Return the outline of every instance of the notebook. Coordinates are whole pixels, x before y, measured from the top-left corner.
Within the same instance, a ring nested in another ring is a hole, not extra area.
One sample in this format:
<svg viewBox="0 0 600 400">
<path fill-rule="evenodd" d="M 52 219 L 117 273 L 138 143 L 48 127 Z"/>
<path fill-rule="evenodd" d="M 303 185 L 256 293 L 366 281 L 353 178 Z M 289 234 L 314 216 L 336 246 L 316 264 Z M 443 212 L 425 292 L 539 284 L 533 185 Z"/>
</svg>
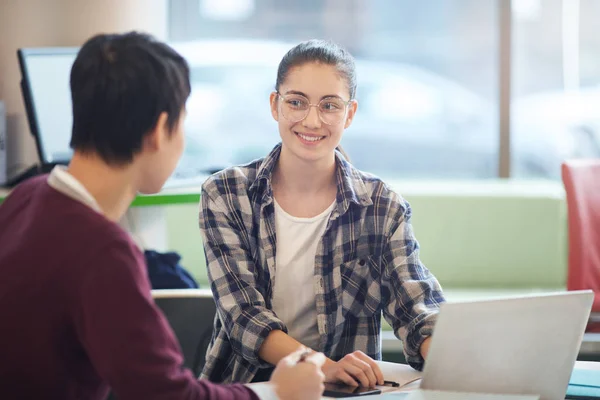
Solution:
<svg viewBox="0 0 600 400">
<path fill-rule="evenodd" d="M 567 391 L 566 399 L 577 399 L 581 400 L 594 399 L 600 399 L 600 370 L 584 369 L 575 369 L 572 373 Z"/>
<path fill-rule="evenodd" d="M 513 395 L 491 394 L 468 393 L 462 392 L 439 391 L 429 390 L 417 390 L 412 392 L 396 393 L 390 393 L 379 396 L 378 399 L 395 400 L 538 400 L 540 396 L 532 395 Z"/>
</svg>

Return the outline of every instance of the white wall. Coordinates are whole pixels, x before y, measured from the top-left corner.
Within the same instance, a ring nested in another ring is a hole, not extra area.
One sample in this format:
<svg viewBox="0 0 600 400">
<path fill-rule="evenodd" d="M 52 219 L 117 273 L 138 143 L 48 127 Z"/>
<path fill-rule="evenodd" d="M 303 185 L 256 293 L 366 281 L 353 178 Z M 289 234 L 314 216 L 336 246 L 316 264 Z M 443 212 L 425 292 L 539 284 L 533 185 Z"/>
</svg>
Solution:
<svg viewBox="0 0 600 400">
<path fill-rule="evenodd" d="M 168 0 L 0 0 L 0 99 L 6 103 L 8 120 L 7 146 L 8 150 L 8 169 L 11 176 L 38 161 L 34 142 L 29 132 L 19 86 L 20 76 L 16 54 L 17 49 L 21 47 L 64 46 L 80 46 L 88 38 L 97 33 L 136 30 L 148 32 L 163 40 L 167 38 Z"/>
</svg>

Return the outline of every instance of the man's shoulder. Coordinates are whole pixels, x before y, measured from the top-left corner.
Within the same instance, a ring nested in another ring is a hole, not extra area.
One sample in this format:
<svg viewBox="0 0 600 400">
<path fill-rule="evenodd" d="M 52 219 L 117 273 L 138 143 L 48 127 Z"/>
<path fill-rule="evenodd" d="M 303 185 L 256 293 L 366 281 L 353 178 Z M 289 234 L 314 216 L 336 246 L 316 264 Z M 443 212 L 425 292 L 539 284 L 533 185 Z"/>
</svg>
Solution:
<svg viewBox="0 0 600 400">
<path fill-rule="evenodd" d="M 82 277 L 98 277 L 99 275 L 112 276 L 116 279 L 141 279 L 146 267 L 143 250 L 137 244 L 131 235 L 120 226 L 102 215 L 88 208 L 75 213 L 65 215 L 65 228 L 57 245 L 66 248 L 63 255 L 57 255 L 56 259 L 67 257 L 72 261 L 68 271 Z"/>
<path fill-rule="evenodd" d="M 74 276 L 80 279 L 101 269 L 109 272 L 120 265 L 127 264 L 132 268 L 125 268 L 136 274 L 144 264 L 143 253 L 128 233 L 116 223 L 82 203 L 72 199 L 56 191 L 44 183 L 27 182 L 27 186 L 19 188 L 10 201 L 0 207 L 0 241 L 9 245 L 0 249 L 0 264 L 3 260 L 10 264 L 26 264 L 32 270 L 54 271 L 52 276 Z M 34 190 L 28 191 L 28 186 Z"/>
<path fill-rule="evenodd" d="M 29 179 L 21 183 L 15 187 L 10 191 L 3 204 L 20 203 L 29 198 L 35 195 L 39 190 L 44 188 L 47 184 L 47 175 L 41 175 Z"/>
<path fill-rule="evenodd" d="M 112 253 L 115 248 L 125 251 L 143 254 L 141 250 L 132 237 L 125 229 L 118 224 L 108 219 L 103 215 L 83 204 L 76 202 L 72 210 L 62 215 L 65 226 L 64 232 L 66 236 L 70 236 L 70 240 L 74 243 L 80 243 L 81 246 L 89 249 L 88 254 L 95 250 L 100 258 L 104 256 L 105 252 Z"/>
<path fill-rule="evenodd" d="M 50 242 L 62 242 L 70 247 L 77 245 L 92 247 L 101 246 L 110 242 L 134 243 L 129 234 L 120 226 L 89 206 L 67 196 L 48 185 L 46 176 L 31 179 L 18 186 L 7 198 L 5 202 L 6 209 L 0 214 L 7 223 L 19 224 L 25 240 L 29 239 L 33 240 L 44 237 Z"/>
</svg>

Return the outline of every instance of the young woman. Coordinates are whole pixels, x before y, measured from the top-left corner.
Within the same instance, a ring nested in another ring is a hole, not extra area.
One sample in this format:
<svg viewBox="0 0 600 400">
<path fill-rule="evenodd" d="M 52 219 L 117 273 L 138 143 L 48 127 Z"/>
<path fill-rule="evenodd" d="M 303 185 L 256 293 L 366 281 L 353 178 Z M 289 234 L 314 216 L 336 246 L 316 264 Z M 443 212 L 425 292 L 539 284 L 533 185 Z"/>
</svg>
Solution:
<svg viewBox="0 0 600 400">
<path fill-rule="evenodd" d="M 329 357 L 322 368 L 326 380 L 371 386 L 384 380 L 374 359 L 381 359 L 380 333 L 382 313 L 403 343 L 407 361 L 417 369 L 422 369 L 439 304 L 444 301 L 439 283 L 419 261 L 419 248 L 410 224 L 411 210 L 408 203 L 379 179 L 356 169 L 345 159 L 338 147 L 344 131 L 350 126 L 357 111 L 355 63 L 351 55 L 333 43 L 314 40 L 293 47 L 280 62 L 274 91 L 270 97 L 272 116 L 278 124 L 281 141 L 265 158 L 246 165 L 227 169 L 209 178 L 203 186 L 200 216 L 200 223 L 208 264 L 208 274 L 219 312 L 202 377 L 221 382 L 245 382 L 266 380 L 273 365 L 303 344 Z"/>
</svg>

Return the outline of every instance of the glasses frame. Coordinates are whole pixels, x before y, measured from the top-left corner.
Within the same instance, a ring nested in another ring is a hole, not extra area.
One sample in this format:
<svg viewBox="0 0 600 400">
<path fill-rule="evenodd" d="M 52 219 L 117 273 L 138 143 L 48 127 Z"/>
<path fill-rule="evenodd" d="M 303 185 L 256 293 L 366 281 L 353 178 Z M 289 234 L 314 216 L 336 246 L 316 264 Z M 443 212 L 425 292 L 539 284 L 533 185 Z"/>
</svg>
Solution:
<svg viewBox="0 0 600 400">
<path fill-rule="evenodd" d="M 289 94 L 296 96 L 305 98 L 309 107 L 306 110 L 305 115 L 301 118 L 297 120 L 293 120 L 289 118 L 282 112 L 283 117 L 289 121 L 293 123 L 301 122 L 307 118 L 310 112 L 310 107 L 316 107 L 317 111 L 320 121 L 327 125 L 332 126 L 338 125 L 344 120 L 347 115 L 349 105 L 355 101 L 352 99 L 346 101 L 340 97 L 336 96 L 332 96 L 323 98 L 316 104 L 310 103 L 309 99 L 305 96 L 298 94 Z M 340 121 L 335 124 L 328 123 L 324 119 L 319 106 L 324 101 L 331 98 L 335 98 L 341 100 L 344 105 L 344 114 Z M 283 101 L 285 96 L 278 91 L 274 92 L 277 94 L 279 99 Z"/>
</svg>

